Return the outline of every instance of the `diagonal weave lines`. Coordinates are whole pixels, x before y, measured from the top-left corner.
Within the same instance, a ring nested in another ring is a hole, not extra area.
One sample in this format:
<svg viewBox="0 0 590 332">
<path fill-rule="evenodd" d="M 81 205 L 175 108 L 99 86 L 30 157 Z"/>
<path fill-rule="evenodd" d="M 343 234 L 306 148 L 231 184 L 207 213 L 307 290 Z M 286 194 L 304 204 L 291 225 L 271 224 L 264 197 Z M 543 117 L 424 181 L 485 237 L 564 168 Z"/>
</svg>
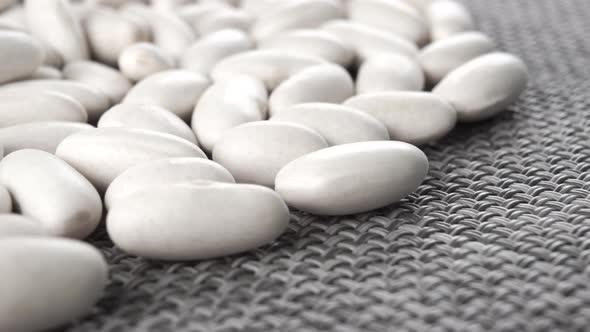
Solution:
<svg viewBox="0 0 590 332">
<path fill-rule="evenodd" d="M 294 212 L 290 230 L 273 245 L 242 255 L 210 261 L 168 265 L 129 256 L 112 247 L 104 232 L 94 237 L 110 262 L 112 283 L 94 315 L 72 327 L 68 331 L 149 332 L 220 331 L 578 331 L 590 330 L 590 109 L 590 2 L 586 0 L 468 0 L 480 27 L 497 41 L 501 48 L 522 56 L 530 67 L 534 81 L 520 102 L 503 115 L 486 123 L 460 127 L 440 143 L 424 148 L 431 161 L 430 176 L 417 192 L 398 205 L 355 217 L 326 219 Z"/>
</svg>

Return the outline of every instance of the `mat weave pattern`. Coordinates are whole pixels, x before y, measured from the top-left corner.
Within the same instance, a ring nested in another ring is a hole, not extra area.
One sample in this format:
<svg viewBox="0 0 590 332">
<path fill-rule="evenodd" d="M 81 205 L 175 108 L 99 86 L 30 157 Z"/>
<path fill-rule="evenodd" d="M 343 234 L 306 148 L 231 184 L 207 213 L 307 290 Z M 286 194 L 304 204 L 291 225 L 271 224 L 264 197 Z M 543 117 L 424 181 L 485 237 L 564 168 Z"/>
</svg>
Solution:
<svg viewBox="0 0 590 332">
<path fill-rule="evenodd" d="M 159 263 L 130 256 L 113 247 L 103 231 L 93 238 L 109 260 L 112 282 L 93 315 L 66 329 L 70 331 L 128 332 L 249 331 L 346 331 L 590 331 L 590 99 L 590 0 L 470 0 L 465 2 L 475 14 L 479 28 L 494 37 L 500 48 L 519 55 L 529 64 L 534 79 L 521 101 L 493 121 L 457 128 L 450 136 L 424 149 L 431 162 L 429 176 L 419 190 L 399 204 L 366 214 L 341 218 L 321 218 L 294 211 L 289 231 L 271 246 L 228 258 L 188 263 Z"/>
</svg>

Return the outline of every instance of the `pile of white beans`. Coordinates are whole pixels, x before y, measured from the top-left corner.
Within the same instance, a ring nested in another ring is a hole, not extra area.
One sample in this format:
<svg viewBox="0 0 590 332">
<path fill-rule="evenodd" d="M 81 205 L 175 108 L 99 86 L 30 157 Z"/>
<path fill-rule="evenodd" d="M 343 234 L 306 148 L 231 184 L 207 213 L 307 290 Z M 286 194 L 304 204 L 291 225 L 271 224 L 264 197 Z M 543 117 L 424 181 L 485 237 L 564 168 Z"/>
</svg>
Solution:
<svg viewBox="0 0 590 332">
<path fill-rule="evenodd" d="M 334 216 L 361 213 L 394 204 L 416 190 L 428 173 L 428 159 L 418 147 L 447 135 L 458 122 L 472 122 L 491 118 L 519 98 L 529 81 L 525 64 L 515 56 L 496 51 L 492 39 L 474 29 L 473 19 L 464 6 L 453 0 L 179 0 L 126 1 L 0 0 L 0 255 L 0 331 L 40 331 L 64 325 L 90 312 L 108 284 L 107 264 L 99 251 L 82 240 L 94 232 L 105 215 L 107 232 L 116 246 L 131 254 L 152 259 L 178 261 L 205 259 L 243 252 L 272 242 L 288 227 L 289 207 L 313 214 Z"/>
</svg>

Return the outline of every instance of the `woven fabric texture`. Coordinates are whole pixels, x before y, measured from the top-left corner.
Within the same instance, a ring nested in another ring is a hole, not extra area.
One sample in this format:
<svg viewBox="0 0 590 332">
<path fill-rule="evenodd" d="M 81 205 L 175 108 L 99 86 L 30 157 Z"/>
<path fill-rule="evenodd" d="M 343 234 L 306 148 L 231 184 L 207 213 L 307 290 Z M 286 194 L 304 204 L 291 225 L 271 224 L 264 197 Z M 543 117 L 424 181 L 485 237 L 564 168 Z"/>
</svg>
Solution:
<svg viewBox="0 0 590 332">
<path fill-rule="evenodd" d="M 91 240 L 102 249 L 110 264 L 111 284 L 93 314 L 66 329 L 70 331 L 130 332 L 249 331 L 574 331 L 590 331 L 590 76 L 590 0 L 471 0 L 465 2 L 474 13 L 479 28 L 497 40 L 499 48 L 520 55 L 531 68 L 532 81 L 523 98 L 506 113 L 488 122 L 460 126 L 441 142 L 423 147 L 430 160 L 430 173 L 423 185 L 403 202 L 371 213 L 343 218 L 323 218 L 293 211 L 290 230 L 274 244 L 242 255 L 213 260 L 185 263 L 155 262 L 127 255 L 114 247 L 102 230 Z"/>
</svg>

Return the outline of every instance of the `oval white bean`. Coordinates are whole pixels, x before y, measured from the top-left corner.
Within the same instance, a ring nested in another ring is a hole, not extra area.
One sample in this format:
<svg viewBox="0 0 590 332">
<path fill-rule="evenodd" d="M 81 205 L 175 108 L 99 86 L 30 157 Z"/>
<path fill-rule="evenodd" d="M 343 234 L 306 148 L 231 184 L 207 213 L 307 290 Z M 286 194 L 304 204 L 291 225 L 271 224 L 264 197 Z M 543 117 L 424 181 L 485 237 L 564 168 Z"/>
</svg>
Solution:
<svg viewBox="0 0 590 332">
<path fill-rule="evenodd" d="M 459 121 L 466 122 L 480 121 L 495 115 L 517 100 L 526 88 L 528 81 L 528 73 L 526 65 L 518 57 L 505 53 L 491 53 L 474 59 L 457 68 L 447 75 L 433 90 L 434 94 L 450 102 L 457 111 Z"/>
<path fill-rule="evenodd" d="M 27 149 L 33 149 L 45 151 L 53 154 L 61 141 L 70 135 L 82 130 L 94 128 L 93 126 L 83 123 L 56 121 L 37 122 L 27 123 L 0 128 L 0 141 L 4 145 L 5 153 L 8 154 L 18 150 Z"/>
<path fill-rule="evenodd" d="M 224 168 L 220 165 L 212 161 L 200 158 L 170 158 L 145 163 L 129 168 L 115 179 L 107 189 L 104 200 L 106 208 L 109 209 L 114 203 L 135 192 L 144 191 L 148 191 L 153 187 L 166 184 L 187 183 L 201 180 L 219 182 L 235 183 L 233 176 Z"/>
<path fill-rule="evenodd" d="M 193 132 L 189 126 L 177 116 L 171 112 L 161 107 L 155 105 L 127 103 L 117 105 L 112 108 L 103 115 L 98 122 L 97 127 L 125 127 L 147 129 L 170 134 L 180 137 L 194 144 L 198 144 Z"/>
<path fill-rule="evenodd" d="M 353 49 L 332 34 L 321 30 L 307 30 L 303 29 L 284 32 L 262 41 L 258 45 L 260 49 L 272 49 L 292 53 L 298 53 L 323 59 L 329 62 L 337 64 L 347 68 L 353 63 L 355 56 Z"/>
<path fill-rule="evenodd" d="M 122 102 L 127 103 L 137 103 L 158 105 L 172 112 L 185 121 L 189 121 L 193 110 L 199 99 L 205 90 L 209 87 L 210 83 L 208 79 L 204 76 L 187 70 L 169 70 L 152 75 L 136 84 L 128 93 Z"/>
<path fill-rule="evenodd" d="M 340 105 L 324 103 L 309 103 L 307 104 L 300 104 L 286 109 L 269 119 L 273 121 L 293 123 L 305 126 L 318 132 L 321 136 L 325 138 L 329 145 L 336 145 L 366 141 L 377 141 L 390 139 L 387 128 L 382 123 L 372 116 L 352 108 Z"/>
<path fill-rule="evenodd" d="M 259 80 L 255 78 L 247 76 L 237 76 L 228 80 L 216 82 L 201 97 L 192 115 L 191 126 L 204 150 L 208 152 L 212 151 L 214 146 L 226 131 L 239 125 L 244 123 L 256 121 L 265 120 L 267 116 L 267 104 L 268 96 L 264 84 Z"/>
<path fill-rule="evenodd" d="M 381 141 L 355 143 L 336 146 L 306 155 L 286 165 L 277 175 L 275 189 L 285 200 L 288 205 L 310 213 L 322 215 L 344 215 L 360 213 L 387 206 L 399 201 L 417 189 L 428 173 L 428 161 L 423 152 L 414 146 L 403 142 Z"/>
<path fill-rule="evenodd" d="M 8 191 L 4 186 L 0 185 L 0 215 L 12 212 L 12 199 L 9 192 Z"/>
<path fill-rule="evenodd" d="M 29 76 L 42 64 L 43 58 L 43 51 L 40 44 L 28 35 L 24 33 L 8 31 L 0 31 L 0 57 L 2 60 L 0 63 L 0 84 Z"/>
<path fill-rule="evenodd" d="M 426 22 L 415 9 L 401 1 L 375 0 L 349 0 L 348 13 L 351 21 L 376 28 L 405 38 L 416 44 L 421 45 L 425 44 L 429 38 L 428 28 Z"/>
<path fill-rule="evenodd" d="M 461 33 L 433 42 L 422 49 L 418 58 L 430 84 L 436 84 L 442 80 L 447 74 L 461 65 L 473 59 L 488 53 L 491 53 L 495 48 L 494 42 L 487 36 L 479 32 L 468 32 Z"/>
<path fill-rule="evenodd" d="M 108 280 L 107 264 L 99 251 L 90 245 L 83 242 L 66 239 L 60 239 L 45 237 L 12 237 L 0 240 L 0 269 L 3 275 L 0 291 L 3 295 L 0 299 L 0 330 L 15 332 L 43 331 L 57 328 L 90 313 L 96 302 L 102 296 Z"/>
<path fill-rule="evenodd" d="M 89 55 L 86 38 L 81 24 L 75 16 L 68 1 L 62 0 L 25 0 L 25 10 L 29 26 L 31 31 L 34 36 L 52 46 L 63 58 L 67 62 L 79 60 L 88 59 Z"/>
<path fill-rule="evenodd" d="M 215 65 L 221 60 L 229 56 L 249 50 L 254 47 L 254 43 L 247 34 L 239 30 L 230 29 L 214 32 L 204 37 L 189 47 L 183 55 L 181 60 L 181 64 L 183 68 L 200 73 L 209 74 Z"/>
<path fill-rule="evenodd" d="M 474 29 L 473 19 L 469 11 L 461 4 L 452 0 L 438 0 L 431 3 L 427 10 L 426 16 L 429 22 L 431 39 L 435 41 L 449 37 L 459 33 Z"/>
<path fill-rule="evenodd" d="M 149 161 L 174 157 L 197 157 L 206 159 L 206 155 L 195 145 L 181 138 L 172 135 L 154 131 L 131 128 L 97 128 L 76 133 L 64 139 L 57 149 L 56 155 L 70 164 L 86 177 L 100 192 L 104 193 L 110 183 L 119 175 L 130 167 Z"/>
<path fill-rule="evenodd" d="M 249 31 L 253 21 L 252 17 L 248 14 L 242 11 L 233 9 L 227 9 L 223 10 L 219 10 L 211 13 L 203 18 L 199 23 L 197 27 L 198 34 L 207 35 L 214 32 L 226 29 L 235 29 L 243 31 Z"/>
<path fill-rule="evenodd" d="M 174 58 L 168 54 L 162 49 L 156 45 L 149 43 L 136 43 L 124 49 L 120 55 L 118 62 L 119 69 L 124 76 L 133 81 L 139 81 L 153 74 L 174 68 L 175 64 Z"/>
<path fill-rule="evenodd" d="M 339 104 L 343 102 L 354 95 L 354 83 L 350 75 L 346 70 L 339 66 L 331 64 L 316 66 L 305 69 L 294 75 L 279 85 L 271 94 L 269 100 L 269 109 L 271 116 L 279 113 L 283 110 L 293 105 L 312 102 L 321 102 Z"/>
<path fill-rule="evenodd" d="M 44 121 L 58 121 L 87 122 L 88 116 L 83 106 L 77 101 L 66 95 L 54 92 L 47 91 L 43 92 L 5 94 L 0 99 L 0 128 L 26 123 Z"/>
<path fill-rule="evenodd" d="M 288 123 L 262 121 L 248 123 L 238 126 L 226 132 L 213 148 L 212 159 L 229 170 L 238 182 L 250 183 L 273 187 L 275 176 L 282 167 L 294 159 L 314 151 L 325 148 L 329 145 L 318 133 L 306 127 L 299 125 Z"/>
<path fill-rule="evenodd" d="M 4 214 L 0 213 L 0 240 L 5 239 L 10 237 L 33 236 L 46 236 L 42 226 L 39 222 L 28 217 L 16 214 Z"/>
<path fill-rule="evenodd" d="M 413 59 L 409 58 L 405 55 L 389 53 L 368 58 L 360 67 L 357 76 L 357 93 L 361 94 L 386 91 L 420 91 L 424 89 L 425 83 L 425 75 L 420 65 Z"/>
<path fill-rule="evenodd" d="M 67 64 L 63 69 L 63 74 L 66 79 L 80 82 L 92 87 L 106 95 L 112 104 L 119 103 L 131 88 L 131 82 L 119 72 L 116 70 L 100 63 L 89 61 L 78 61 Z"/>
<path fill-rule="evenodd" d="M 192 28 L 194 32 L 198 32 L 199 28 L 199 25 L 204 19 L 217 11 L 227 9 L 228 5 L 222 2 L 217 1 L 213 2 L 205 2 L 207 3 L 200 2 L 193 4 L 189 4 L 178 8 L 176 12 L 180 18 L 182 18 Z"/>
<path fill-rule="evenodd" d="M 102 204 L 100 196 L 89 181 L 68 164 L 54 155 L 44 151 L 28 149 L 14 152 L 4 158 L 0 163 L 0 183 L 7 188 L 20 212 L 24 215 L 39 221 L 48 234 L 59 236 L 83 239 L 92 233 L 96 229 L 102 214 Z"/>
<path fill-rule="evenodd" d="M 361 62 L 371 56 L 389 52 L 400 53 L 413 58 L 418 54 L 418 49 L 416 45 L 409 41 L 399 36 L 353 22 L 342 20 L 329 22 L 322 26 L 322 30 L 332 34 L 354 49 L 357 56 Z"/>
<path fill-rule="evenodd" d="M 360 95 L 347 100 L 344 105 L 352 107 L 372 115 L 385 124 L 388 129 L 391 139 L 419 145 L 434 141 L 446 135 L 454 128 L 457 118 L 457 114 L 454 108 L 442 98 L 426 92 L 385 92 Z"/>
<path fill-rule="evenodd" d="M 262 186 L 210 182 L 197 184 L 180 184 L 155 187 L 145 191 L 134 193 L 118 201 L 111 207 L 107 220 L 107 228 L 110 236 L 114 243 L 126 252 L 145 257 L 166 260 L 187 260 L 206 259 L 243 252 L 270 243 L 285 231 L 289 221 L 289 211 L 283 200 L 273 191 Z M 149 225 L 144 222 L 150 220 Z"/>
</svg>

